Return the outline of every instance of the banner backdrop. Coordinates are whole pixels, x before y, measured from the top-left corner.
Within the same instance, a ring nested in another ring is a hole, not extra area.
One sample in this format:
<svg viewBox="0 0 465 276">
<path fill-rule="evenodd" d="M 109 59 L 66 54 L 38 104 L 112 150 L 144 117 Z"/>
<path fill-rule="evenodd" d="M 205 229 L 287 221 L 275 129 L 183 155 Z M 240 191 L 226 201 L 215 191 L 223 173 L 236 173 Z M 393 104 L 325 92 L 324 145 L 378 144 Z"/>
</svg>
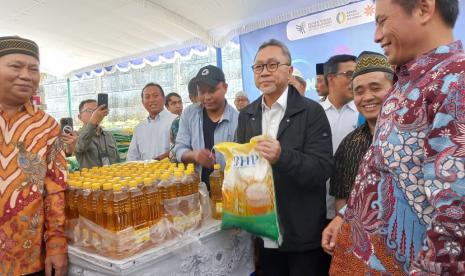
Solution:
<svg viewBox="0 0 465 276">
<path fill-rule="evenodd" d="M 293 66 L 303 74 L 307 82 L 306 96 L 317 101 L 318 97 L 314 88 L 315 84 L 315 64 L 325 62 L 330 56 L 338 54 L 351 54 L 356 56 L 364 50 L 383 52 L 379 45 L 374 42 L 374 34 L 375 26 L 374 22 L 375 6 L 371 0 L 353 3 L 334 9 L 329 10 L 272 26 L 239 36 L 241 50 L 243 86 L 251 101 L 259 97 L 260 93 L 255 86 L 251 68 L 258 47 L 264 42 L 274 38 L 283 42 L 289 47 L 292 57 Z M 461 0 L 460 5 L 460 14 L 454 30 L 455 38 L 465 42 L 465 1 Z"/>
</svg>

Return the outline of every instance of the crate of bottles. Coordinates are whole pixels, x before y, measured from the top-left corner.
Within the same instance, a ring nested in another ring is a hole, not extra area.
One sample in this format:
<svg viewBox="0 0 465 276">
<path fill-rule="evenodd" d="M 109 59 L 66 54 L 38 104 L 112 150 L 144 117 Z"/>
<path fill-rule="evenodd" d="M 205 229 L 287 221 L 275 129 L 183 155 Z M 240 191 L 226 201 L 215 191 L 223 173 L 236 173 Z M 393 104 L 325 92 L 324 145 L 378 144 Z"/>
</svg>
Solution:
<svg viewBox="0 0 465 276">
<path fill-rule="evenodd" d="M 83 169 L 78 172 L 70 173 L 68 181 L 69 187 L 66 192 L 65 205 L 67 224 L 66 230 L 70 243 L 87 251 L 117 259 L 125 258 L 147 248 L 152 248 L 166 240 L 176 238 L 199 227 L 202 219 L 202 197 L 199 193 L 200 178 L 193 165 L 176 164 L 167 162 L 154 162 L 148 163 L 134 162 L 89 169 Z"/>
</svg>

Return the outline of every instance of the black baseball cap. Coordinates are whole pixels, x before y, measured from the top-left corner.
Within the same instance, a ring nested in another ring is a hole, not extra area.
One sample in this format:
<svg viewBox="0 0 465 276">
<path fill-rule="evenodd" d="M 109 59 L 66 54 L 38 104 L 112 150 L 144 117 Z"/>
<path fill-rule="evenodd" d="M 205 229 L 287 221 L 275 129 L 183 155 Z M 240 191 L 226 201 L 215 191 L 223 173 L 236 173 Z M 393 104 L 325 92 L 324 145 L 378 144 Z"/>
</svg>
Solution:
<svg viewBox="0 0 465 276">
<path fill-rule="evenodd" d="M 316 75 L 324 75 L 324 63 L 317 63 L 316 66 Z"/>
<path fill-rule="evenodd" d="M 192 81 L 197 85 L 201 83 L 207 84 L 210 87 L 216 87 L 217 84 L 221 82 L 225 82 L 225 76 L 222 70 L 219 68 L 215 66 L 211 65 L 207 65 L 207 66 L 201 68 L 198 72 L 196 76 Z"/>
</svg>

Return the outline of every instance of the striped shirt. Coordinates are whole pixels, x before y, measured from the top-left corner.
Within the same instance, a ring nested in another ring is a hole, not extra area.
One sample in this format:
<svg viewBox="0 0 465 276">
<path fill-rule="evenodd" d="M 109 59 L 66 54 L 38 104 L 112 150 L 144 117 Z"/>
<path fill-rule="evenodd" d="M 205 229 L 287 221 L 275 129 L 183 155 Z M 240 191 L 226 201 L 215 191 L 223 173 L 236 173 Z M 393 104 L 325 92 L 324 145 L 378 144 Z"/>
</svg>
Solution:
<svg viewBox="0 0 465 276">
<path fill-rule="evenodd" d="M 64 232 L 65 219 L 64 206 L 64 192 L 66 188 L 66 162 L 62 144 L 59 138 L 60 129 L 56 121 L 50 116 L 28 102 L 11 118 L 3 110 L 0 104 L 0 264 L 0 275 L 16 275 L 33 273 L 44 269 L 44 261 L 45 255 L 59 255 L 67 252 L 67 244 Z M 45 248 L 41 245 L 45 242 Z"/>
</svg>

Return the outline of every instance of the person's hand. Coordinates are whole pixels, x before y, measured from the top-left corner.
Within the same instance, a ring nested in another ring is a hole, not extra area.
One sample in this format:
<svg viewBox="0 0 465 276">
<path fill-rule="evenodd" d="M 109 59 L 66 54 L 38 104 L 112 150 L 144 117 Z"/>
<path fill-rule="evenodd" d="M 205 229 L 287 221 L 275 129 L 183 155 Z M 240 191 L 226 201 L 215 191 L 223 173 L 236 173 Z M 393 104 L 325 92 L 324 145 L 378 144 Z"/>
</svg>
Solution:
<svg viewBox="0 0 465 276">
<path fill-rule="evenodd" d="M 205 168 L 209 168 L 211 169 L 215 163 L 215 156 L 210 150 L 206 149 L 200 149 L 202 150 L 197 150 L 193 151 L 194 157 L 195 162 Z"/>
<path fill-rule="evenodd" d="M 100 124 L 104 117 L 108 115 L 109 111 L 109 109 L 104 105 L 102 105 L 96 108 L 92 114 L 90 119 L 89 122 L 94 125 L 96 126 Z"/>
<path fill-rule="evenodd" d="M 74 132 L 70 132 L 68 133 L 64 132 L 60 135 L 61 137 L 63 142 L 68 145 L 75 144 L 78 138 L 78 134 Z"/>
<path fill-rule="evenodd" d="M 324 230 L 322 234 L 322 240 L 321 245 L 324 251 L 328 254 L 333 255 L 335 246 L 336 244 L 337 237 L 340 231 L 341 227 L 343 223 L 344 222 L 342 218 L 338 216 L 336 216 L 329 224 Z"/>
<path fill-rule="evenodd" d="M 261 139 L 257 142 L 256 149 L 262 156 L 270 162 L 270 164 L 275 164 L 278 160 L 281 154 L 281 148 L 280 143 L 278 140 L 268 137 Z"/>
<path fill-rule="evenodd" d="M 65 152 L 68 154 L 72 154 L 74 151 L 74 149 L 78 139 L 78 134 L 74 132 L 68 132 L 70 133 L 62 132 L 60 136 L 62 140 L 66 145 Z"/>
<path fill-rule="evenodd" d="M 52 267 L 55 271 L 55 276 L 63 276 L 67 275 L 68 265 L 68 258 L 67 254 L 59 254 L 61 255 L 48 256 L 46 257 L 45 262 L 45 275 L 47 276 L 51 276 L 52 274 Z"/>
</svg>

